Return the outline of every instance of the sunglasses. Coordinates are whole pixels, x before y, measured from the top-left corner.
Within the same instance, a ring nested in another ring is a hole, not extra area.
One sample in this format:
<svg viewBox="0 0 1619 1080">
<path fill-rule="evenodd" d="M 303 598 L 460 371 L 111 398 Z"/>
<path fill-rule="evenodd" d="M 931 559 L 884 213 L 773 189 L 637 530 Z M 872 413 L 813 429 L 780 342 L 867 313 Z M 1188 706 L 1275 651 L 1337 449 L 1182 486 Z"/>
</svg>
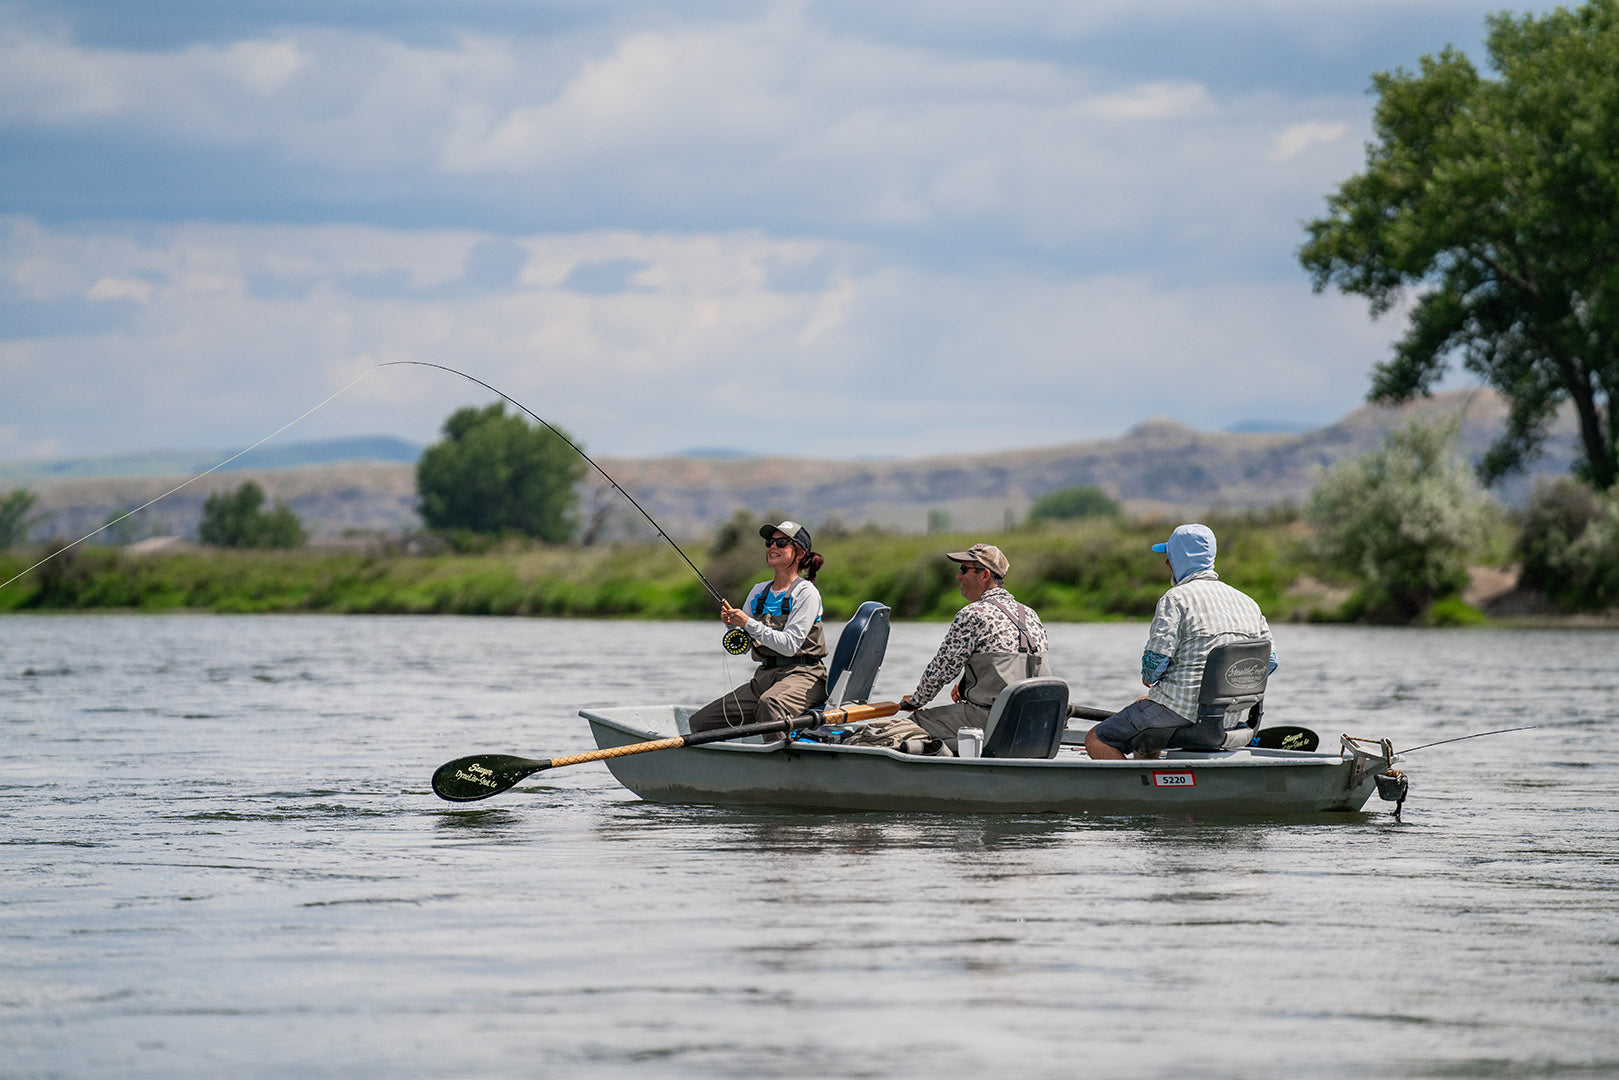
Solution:
<svg viewBox="0 0 1619 1080">
<path fill-rule="evenodd" d="M 981 572 L 984 568 L 974 565 L 964 564 L 958 564 L 958 576 L 964 576 L 970 573 Z"/>
<path fill-rule="evenodd" d="M 793 543 L 792 539 L 785 537 L 774 537 L 765 539 L 764 543 L 766 547 L 784 548 L 788 547 Z"/>
</svg>

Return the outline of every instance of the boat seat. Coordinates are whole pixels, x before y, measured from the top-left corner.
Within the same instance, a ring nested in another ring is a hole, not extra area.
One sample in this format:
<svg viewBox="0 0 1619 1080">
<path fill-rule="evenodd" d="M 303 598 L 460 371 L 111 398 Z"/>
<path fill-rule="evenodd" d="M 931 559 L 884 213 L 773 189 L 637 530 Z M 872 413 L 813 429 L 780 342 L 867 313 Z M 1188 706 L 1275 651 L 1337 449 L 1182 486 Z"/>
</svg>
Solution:
<svg viewBox="0 0 1619 1080">
<path fill-rule="evenodd" d="M 982 756 L 998 758 L 1054 758 L 1060 748 L 1068 717 L 1068 684 L 1062 678 L 1038 677 L 1020 681 L 1001 691 L 991 707 L 985 728 Z"/>
<path fill-rule="evenodd" d="M 867 702 L 885 655 L 889 634 L 890 608 L 876 601 L 869 601 L 862 604 L 841 633 L 828 668 L 827 683 L 829 690 L 828 705 L 837 706 Z"/>
<path fill-rule="evenodd" d="M 1177 730 L 1167 746 L 1172 749 L 1207 751 L 1237 749 L 1250 743 L 1263 711 L 1262 704 L 1268 678 L 1272 642 L 1266 638 L 1220 645 L 1210 651 L 1205 661 L 1196 721 Z"/>
</svg>

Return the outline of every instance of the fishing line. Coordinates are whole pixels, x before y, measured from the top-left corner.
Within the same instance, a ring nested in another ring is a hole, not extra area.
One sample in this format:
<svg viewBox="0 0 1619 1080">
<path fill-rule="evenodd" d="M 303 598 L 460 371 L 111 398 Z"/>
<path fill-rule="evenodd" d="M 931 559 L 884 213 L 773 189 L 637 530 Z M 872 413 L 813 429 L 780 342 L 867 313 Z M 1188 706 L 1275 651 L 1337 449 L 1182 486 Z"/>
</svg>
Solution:
<svg viewBox="0 0 1619 1080">
<path fill-rule="evenodd" d="M 509 402 L 557 436 L 587 462 L 642 515 L 686 563 L 708 591 L 724 608 L 730 605 L 674 540 L 641 504 L 580 447 L 561 431 L 517 400 L 480 379 L 465 372 L 439 363 L 420 361 L 393 361 L 381 363 L 377 367 L 400 366 L 420 366 L 438 369 L 459 376 L 480 386 Z M 731 655 L 742 655 L 753 645 L 745 632 L 733 627 L 728 629 L 722 640 L 725 652 Z M 728 665 L 725 670 L 726 680 L 730 681 Z"/>
<path fill-rule="evenodd" d="M 1537 729 L 1539 725 L 1526 726 L 1482 732 L 1438 741 L 1404 750 L 1397 751 L 1397 756 L 1402 756 L 1426 748 L 1490 735 L 1527 730 Z"/>
<path fill-rule="evenodd" d="M 380 368 L 395 366 L 419 366 L 439 369 L 461 377 L 480 386 L 510 403 L 558 437 L 588 463 L 643 516 L 684 561 L 711 595 L 724 607 L 725 599 L 675 541 L 638 501 L 580 447 L 552 424 L 514 398 L 473 375 L 443 364 L 423 361 L 390 361 L 374 365 L 312 407 L 257 441 L 141 505 L 118 516 L 61 548 L 57 549 L 0 584 L 3 589 L 46 563 L 130 517 L 221 469 L 289 429 L 343 394 Z M 732 655 L 744 654 L 752 644 L 746 633 L 731 627 L 723 639 L 726 652 Z"/>
<path fill-rule="evenodd" d="M 49 554 L 24 570 L 0 583 L 0 588 L 5 588 L 22 577 L 60 555 L 195 482 L 217 471 L 279 435 L 344 393 L 373 372 L 375 367 L 368 369 L 344 386 L 305 412 L 259 440 L 173 488 L 137 507 L 107 522 L 100 527 Z"/>
</svg>

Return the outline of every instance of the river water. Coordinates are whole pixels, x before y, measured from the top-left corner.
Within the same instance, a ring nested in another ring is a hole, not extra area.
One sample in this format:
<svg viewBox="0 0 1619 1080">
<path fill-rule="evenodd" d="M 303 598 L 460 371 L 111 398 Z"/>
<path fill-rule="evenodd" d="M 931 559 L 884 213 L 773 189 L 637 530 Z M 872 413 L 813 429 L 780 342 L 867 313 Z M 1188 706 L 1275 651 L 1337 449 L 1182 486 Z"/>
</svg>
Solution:
<svg viewBox="0 0 1619 1080">
<path fill-rule="evenodd" d="M 1281 626 L 1267 718 L 1413 745 L 1523 723 L 1540 729 L 1433 747 L 1402 761 L 1413 785 L 1401 824 L 1374 798 L 1364 813 L 1289 820 L 829 813 L 662 806 L 638 802 L 597 763 L 558 771 L 484 804 L 447 805 L 430 794 L 427 777 L 441 760 L 486 749 L 541 757 L 590 748 L 581 705 L 707 700 L 748 671 L 718 650 L 719 624 L 422 618 L 73 615 L 0 618 L 0 1075 L 8 1078 L 551 1077 L 1611 1077 L 1619 1074 L 1619 635 L 1576 631 L 1417 631 Z M 1051 626 L 1052 662 L 1085 704 L 1117 706 L 1131 699 L 1144 625 Z M 907 691 L 944 630 L 940 624 L 896 625 L 878 696 Z"/>
</svg>

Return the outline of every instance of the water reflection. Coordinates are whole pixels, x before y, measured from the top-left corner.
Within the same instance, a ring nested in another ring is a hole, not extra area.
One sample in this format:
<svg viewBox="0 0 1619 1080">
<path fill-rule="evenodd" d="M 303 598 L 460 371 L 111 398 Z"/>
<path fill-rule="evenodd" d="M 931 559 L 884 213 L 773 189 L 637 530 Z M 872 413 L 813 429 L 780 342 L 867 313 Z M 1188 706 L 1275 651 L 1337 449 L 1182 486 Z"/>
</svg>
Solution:
<svg viewBox="0 0 1619 1080">
<path fill-rule="evenodd" d="M 527 815 L 514 810 L 492 807 L 466 810 L 437 810 L 430 813 L 436 831 L 445 835 L 464 833 L 489 839 L 499 839 L 528 822 Z"/>
</svg>

